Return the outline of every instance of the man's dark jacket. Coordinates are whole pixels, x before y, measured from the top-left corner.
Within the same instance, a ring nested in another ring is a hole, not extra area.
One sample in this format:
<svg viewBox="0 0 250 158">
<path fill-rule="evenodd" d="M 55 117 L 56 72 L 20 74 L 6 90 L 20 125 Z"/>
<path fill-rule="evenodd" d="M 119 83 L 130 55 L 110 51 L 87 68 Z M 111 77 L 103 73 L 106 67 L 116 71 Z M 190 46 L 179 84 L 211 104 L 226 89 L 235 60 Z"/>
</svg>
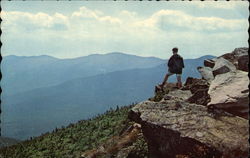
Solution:
<svg viewBox="0 0 250 158">
<path fill-rule="evenodd" d="M 180 55 L 176 54 L 172 55 L 168 62 L 169 71 L 172 73 L 179 74 L 183 73 L 182 72 L 183 67 L 184 69 L 184 64 L 183 59 Z"/>
</svg>

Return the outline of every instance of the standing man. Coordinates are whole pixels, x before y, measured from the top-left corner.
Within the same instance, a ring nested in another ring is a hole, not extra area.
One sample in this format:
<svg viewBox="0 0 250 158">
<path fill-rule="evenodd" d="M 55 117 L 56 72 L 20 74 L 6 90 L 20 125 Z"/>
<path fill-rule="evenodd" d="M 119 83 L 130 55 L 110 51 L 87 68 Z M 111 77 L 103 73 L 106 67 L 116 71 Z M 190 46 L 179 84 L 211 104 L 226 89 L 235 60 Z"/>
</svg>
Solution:
<svg viewBox="0 0 250 158">
<path fill-rule="evenodd" d="M 182 69 L 184 68 L 184 64 L 183 59 L 178 53 L 177 55 L 178 51 L 178 47 L 177 49 L 176 47 L 172 49 L 173 53 L 173 54 L 170 58 L 168 62 L 168 72 L 165 76 L 164 80 L 160 86 L 162 88 L 163 88 L 168 79 L 168 77 L 174 74 L 176 74 L 177 80 L 177 87 L 180 88 L 182 87 L 181 74 L 182 76 Z"/>
</svg>

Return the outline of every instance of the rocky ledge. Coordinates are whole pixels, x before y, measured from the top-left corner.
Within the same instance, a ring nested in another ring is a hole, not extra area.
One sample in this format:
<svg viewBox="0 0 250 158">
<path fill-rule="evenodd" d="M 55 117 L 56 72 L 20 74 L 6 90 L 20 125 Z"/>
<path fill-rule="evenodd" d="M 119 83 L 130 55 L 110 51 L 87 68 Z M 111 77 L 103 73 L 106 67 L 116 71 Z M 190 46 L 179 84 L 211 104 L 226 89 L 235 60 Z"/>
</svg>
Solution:
<svg viewBox="0 0 250 158">
<path fill-rule="evenodd" d="M 236 48 L 233 52 L 211 60 L 204 61 L 204 67 L 197 68 L 201 72 L 202 78 L 200 79 L 188 78 L 183 89 L 177 89 L 174 84 L 168 84 L 162 89 L 156 89 L 155 96 L 146 101 L 137 104 L 130 112 L 129 117 L 141 125 L 142 132 L 148 144 L 150 158 L 243 158 L 248 157 L 248 153 L 249 145 L 248 141 L 249 137 L 248 108 L 249 98 L 248 100 L 249 91 L 248 87 L 249 81 L 247 74 L 248 69 L 243 68 L 236 64 L 240 63 L 233 57 L 241 57 L 240 53 L 243 53 L 245 59 L 247 48 Z"/>
</svg>

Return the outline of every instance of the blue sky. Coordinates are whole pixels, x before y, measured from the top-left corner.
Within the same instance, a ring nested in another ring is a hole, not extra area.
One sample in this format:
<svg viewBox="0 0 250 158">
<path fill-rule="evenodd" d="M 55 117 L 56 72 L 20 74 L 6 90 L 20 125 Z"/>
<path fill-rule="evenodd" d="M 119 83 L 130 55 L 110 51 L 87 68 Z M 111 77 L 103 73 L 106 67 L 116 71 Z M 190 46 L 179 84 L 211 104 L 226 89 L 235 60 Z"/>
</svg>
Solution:
<svg viewBox="0 0 250 158">
<path fill-rule="evenodd" d="M 217 56 L 231 51 L 237 47 L 248 47 L 248 18 L 249 14 L 248 9 L 249 3 L 245 1 L 202 2 L 198 1 L 186 2 L 177 1 L 163 2 L 135 2 L 131 1 L 127 2 L 99 1 L 92 2 L 86 1 L 46 1 L 42 2 L 22 1 L 17 2 L 11 1 L 5 1 L 1 2 L 2 10 L 1 16 L 3 20 L 1 27 L 3 32 L 1 40 L 3 44 L 1 52 L 3 56 L 10 55 L 28 56 L 43 55 L 48 55 L 60 58 L 71 58 L 93 54 L 105 54 L 111 52 L 120 52 L 142 56 L 153 56 L 163 58 L 168 58 L 171 54 L 171 50 L 174 46 L 179 48 L 179 53 L 185 58 L 194 58 L 208 54 Z"/>
</svg>

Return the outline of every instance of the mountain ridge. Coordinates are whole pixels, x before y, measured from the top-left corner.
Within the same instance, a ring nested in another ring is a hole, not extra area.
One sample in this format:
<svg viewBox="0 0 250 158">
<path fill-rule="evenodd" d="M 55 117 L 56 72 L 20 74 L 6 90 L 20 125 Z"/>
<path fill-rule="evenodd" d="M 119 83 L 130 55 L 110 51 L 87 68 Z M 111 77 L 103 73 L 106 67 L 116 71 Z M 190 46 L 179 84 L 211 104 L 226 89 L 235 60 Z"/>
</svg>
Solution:
<svg viewBox="0 0 250 158">
<path fill-rule="evenodd" d="M 137 57 L 135 56 L 125 54 L 121 56 L 117 54 L 108 54 L 106 55 L 86 56 L 81 58 L 71 59 L 58 59 L 48 56 L 25 57 L 11 56 L 4 57 L 2 61 L 2 71 L 3 77 L 1 81 L 1 85 L 5 91 L 2 95 L 8 95 L 13 94 L 17 92 L 21 92 L 35 88 L 42 87 L 46 87 L 51 85 L 55 85 L 64 81 L 80 77 L 86 77 L 95 75 L 103 73 L 114 72 L 112 71 L 131 69 L 136 68 L 153 67 L 164 62 L 163 60 L 156 58 Z"/>
<path fill-rule="evenodd" d="M 26 129 L 32 133 L 32 130 L 29 129 L 31 125 L 35 126 L 34 131 L 39 130 L 45 132 L 48 128 L 40 129 L 39 122 L 45 126 L 46 121 L 49 129 L 53 129 L 57 125 L 67 124 L 87 117 L 92 117 L 86 111 L 93 114 L 103 112 L 109 108 L 118 105 L 125 105 L 144 100 L 151 96 L 153 93 L 153 88 L 155 84 L 161 82 L 166 72 L 166 63 L 152 68 L 135 69 L 129 70 L 117 71 L 104 74 L 100 74 L 95 76 L 74 79 L 54 86 L 48 86 L 50 87 L 36 89 L 10 97 L 2 96 L 3 106 L 3 111 L 5 111 L 5 118 L 11 122 L 18 120 L 23 126 L 20 128 L 18 124 L 14 125 L 3 123 L 3 133 L 13 133 L 10 136 L 20 135 L 21 129 Z M 189 60 L 186 64 L 186 69 L 183 73 L 183 81 L 187 76 L 191 75 L 198 78 L 198 73 L 196 67 L 202 64 L 202 61 L 198 60 L 199 62 L 195 60 Z M 32 120 L 37 120 L 37 124 L 34 124 L 26 119 L 27 115 Z M 47 117 L 53 117 L 53 120 L 47 122 Z M 50 111 L 57 111 L 57 115 L 53 115 Z M 175 81 L 175 77 L 171 77 L 170 81 Z M 15 130 L 6 130 L 12 126 Z M 77 111 L 74 115 L 74 110 Z M 86 107 L 92 107 L 90 109 Z M 22 134 L 23 137 L 26 134 Z"/>
<path fill-rule="evenodd" d="M 36 55 L 32 56 L 20 55 L 11 55 L 1 56 L 4 58 L 30 58 L 34 58 L 45 57 L 52 58 L 60 60 L 66 60 L 71 59 L 69 60 L 87 57 L 92 56 L 97 56 L 114 55 L 123 55 L 139 57 L 146 58 L 154 58 L 164 60 L 168 60 L 163 58 L 152 56 L 143 56 L 131 54 L 120 52 L 110 52 L 108 53 L 103 53 L 105 54 L 99 53 L 95 53 L 84 56 L 80 56 L 71 58 L 60 58 L 50 55 Z M 203 55 L 203 56 L 196 58 L 185 58 L 188 59 L 196 59 L 208 56 L 208 57 L 210 56 L 214 56 L 212 55 Z"/>
</svg>

